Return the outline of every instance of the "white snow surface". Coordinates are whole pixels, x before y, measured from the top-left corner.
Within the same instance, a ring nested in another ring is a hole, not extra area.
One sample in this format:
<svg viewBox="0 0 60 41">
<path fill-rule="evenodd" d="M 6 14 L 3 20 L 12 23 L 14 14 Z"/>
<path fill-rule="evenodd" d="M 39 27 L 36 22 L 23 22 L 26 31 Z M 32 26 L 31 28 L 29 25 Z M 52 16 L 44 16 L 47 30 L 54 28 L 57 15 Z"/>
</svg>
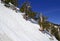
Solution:
<svg viewBox="0 0 60 41">
<path fill-rule="evenodd" d="M 21 13 L 17 13 L 11 9 L 6 7 L 2 4 L 0 2 L 0 41 L 57 41 L 57 40 L 54 36 L 53 39 L 55 40 L 48 39 L 51 38 L 48 34 L 45 33 L 44 35 L 40 30 L 39 32 L 39 28 L 40 28 L 38 24 L 31 23 L 30 21 L 26 21 L 23 17 L 22 14 L 24 13 L 19 12 Z"/>
</svg>

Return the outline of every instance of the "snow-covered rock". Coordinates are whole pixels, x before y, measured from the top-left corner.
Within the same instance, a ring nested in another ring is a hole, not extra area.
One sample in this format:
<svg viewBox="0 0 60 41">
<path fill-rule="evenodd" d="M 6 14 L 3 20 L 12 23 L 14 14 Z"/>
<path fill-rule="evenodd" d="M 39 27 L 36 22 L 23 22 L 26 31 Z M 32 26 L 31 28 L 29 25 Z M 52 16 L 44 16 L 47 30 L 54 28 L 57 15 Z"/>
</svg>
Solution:
<svg viewBox="0 0 60 41">
<path fill-rule="evenodd" d="M 21 13 L 16 13 L 16 12 L 10 9 L 5 7 L 6 6 L 2 6 L 4 5 L 0 3 L 0 41 L 53 41 L 57 41 L 55 37 L 53 37 L 53 40 L 49 39 L 52 38 L 47 34 L 45 33 L 44 35 L 43 33 L 39 31 L 39 27 L 40 28 L 38 24 L 34 24 L 29 21 L 26 21 L 21 14 L 23 13 L 19 12 Z"/>
</svg>

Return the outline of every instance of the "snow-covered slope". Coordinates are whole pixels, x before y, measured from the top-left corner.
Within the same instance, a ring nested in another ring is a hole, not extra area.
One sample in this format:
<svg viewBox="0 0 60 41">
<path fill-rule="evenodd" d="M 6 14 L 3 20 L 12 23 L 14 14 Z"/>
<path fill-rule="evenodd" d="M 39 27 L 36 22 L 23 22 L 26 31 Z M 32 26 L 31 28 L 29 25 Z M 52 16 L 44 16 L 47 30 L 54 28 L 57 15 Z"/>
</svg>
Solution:
<svg viewBox="0 0 60 41">
<path fill-rule="evenodd" d="M 24 20 L 22 14 L 24 13 L 17 13 L 14 11 L 10 9 L 5 7 L 6 6 L 2 6 L 4 5 L 0 3 L 0 41 L 58 41 L 54 38 L 56 37 L 53 37 L 54 40 L 48 39 L 51 38 L 48 34 L 44 33 L 46 34 L 44 34 L 38 30 L 40 28 L 39 25 L 31 23 L 30 21 L 26 21 L 25 18 Z"/>
</svg>

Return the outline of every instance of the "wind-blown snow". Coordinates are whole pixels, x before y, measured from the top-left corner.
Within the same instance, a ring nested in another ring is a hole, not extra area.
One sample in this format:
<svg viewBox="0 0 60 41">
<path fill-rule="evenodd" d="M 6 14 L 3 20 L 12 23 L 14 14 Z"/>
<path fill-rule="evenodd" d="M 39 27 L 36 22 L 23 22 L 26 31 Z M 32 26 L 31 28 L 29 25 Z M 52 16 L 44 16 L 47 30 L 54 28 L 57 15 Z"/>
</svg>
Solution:
<svg viewBox="0 0 60 41">
<path fill-rule="evenodd" d="M 0 3 L 0 41 L 58 41 L 54 38 L 56 37 L 53 37 L 54 40 L 48 39 L 51 38 L 48 34 L 45 33 L 44 35 L 43 33 L 39 31 L 39 27 L 40 28 L 38 24 L 34 24 L 29 21 L 27 21 L 23 18 L 22 14 L 24 13 L 19 12 L 21 13 L 17 13 L 9 8 L 7 8 L 4 6 L 2 6 L 4 5 Z"/>
</svg>

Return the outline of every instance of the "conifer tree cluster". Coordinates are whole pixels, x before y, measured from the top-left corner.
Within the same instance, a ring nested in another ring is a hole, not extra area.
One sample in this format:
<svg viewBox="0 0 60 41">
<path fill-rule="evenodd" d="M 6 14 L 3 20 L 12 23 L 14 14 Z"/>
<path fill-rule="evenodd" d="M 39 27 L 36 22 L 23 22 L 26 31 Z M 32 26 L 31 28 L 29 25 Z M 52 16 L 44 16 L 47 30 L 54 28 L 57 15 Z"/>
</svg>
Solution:
<svg viewBox="0 0 60 41">
<path fill-rule="evenodd" d="M 9 4 L 9 2 L 16 6 L 18 6 L 18 2 L 17 1 L 19 0 L 0 0 L 6 4 Z"/>
<path fill-rule="evenodd" d="M 35 15 L 36 17 L 36 13 L 33 11 L 32 10 L 32 9 L 29 2 L 26 1 L 22 6 L 20 9 L 21 12 L 25 12 L 25 16 L 26 14 L 29 18 L 33 18 L 33 20 Z"/>
<path fill-rule="evenodd" d="M 44 16 L 40 14 L 41 15 L 37 18 L 39 20 L 37 21 L 39 26 L 40 26 L 40 29 L 38 30 L 42 31 L 46 30 L 53 35 L 50 36 L 54 35 L 59 41 L 60 41 L 59 39 L 59 35 L 56 33 L 59 33 L 57 29 L 54 27 L 55 25 L 52 24 L 51 22 L 47 21 L 47 18 L 49 17 Z M 20 11 L 25 13 L 24 17 L 27 18 L 31 18 L 35 20 L 36 20 L 35 16 L 36 16 L 37 13 L 33 11 L 31 7 L 29 2 L 26 2 L 21 6 Z M 56 32 L 55 33 L 55 31 L 56 31 Z M 53 26 L 52 26 L 52 25 L 53 25 Z"/>
</svg>

